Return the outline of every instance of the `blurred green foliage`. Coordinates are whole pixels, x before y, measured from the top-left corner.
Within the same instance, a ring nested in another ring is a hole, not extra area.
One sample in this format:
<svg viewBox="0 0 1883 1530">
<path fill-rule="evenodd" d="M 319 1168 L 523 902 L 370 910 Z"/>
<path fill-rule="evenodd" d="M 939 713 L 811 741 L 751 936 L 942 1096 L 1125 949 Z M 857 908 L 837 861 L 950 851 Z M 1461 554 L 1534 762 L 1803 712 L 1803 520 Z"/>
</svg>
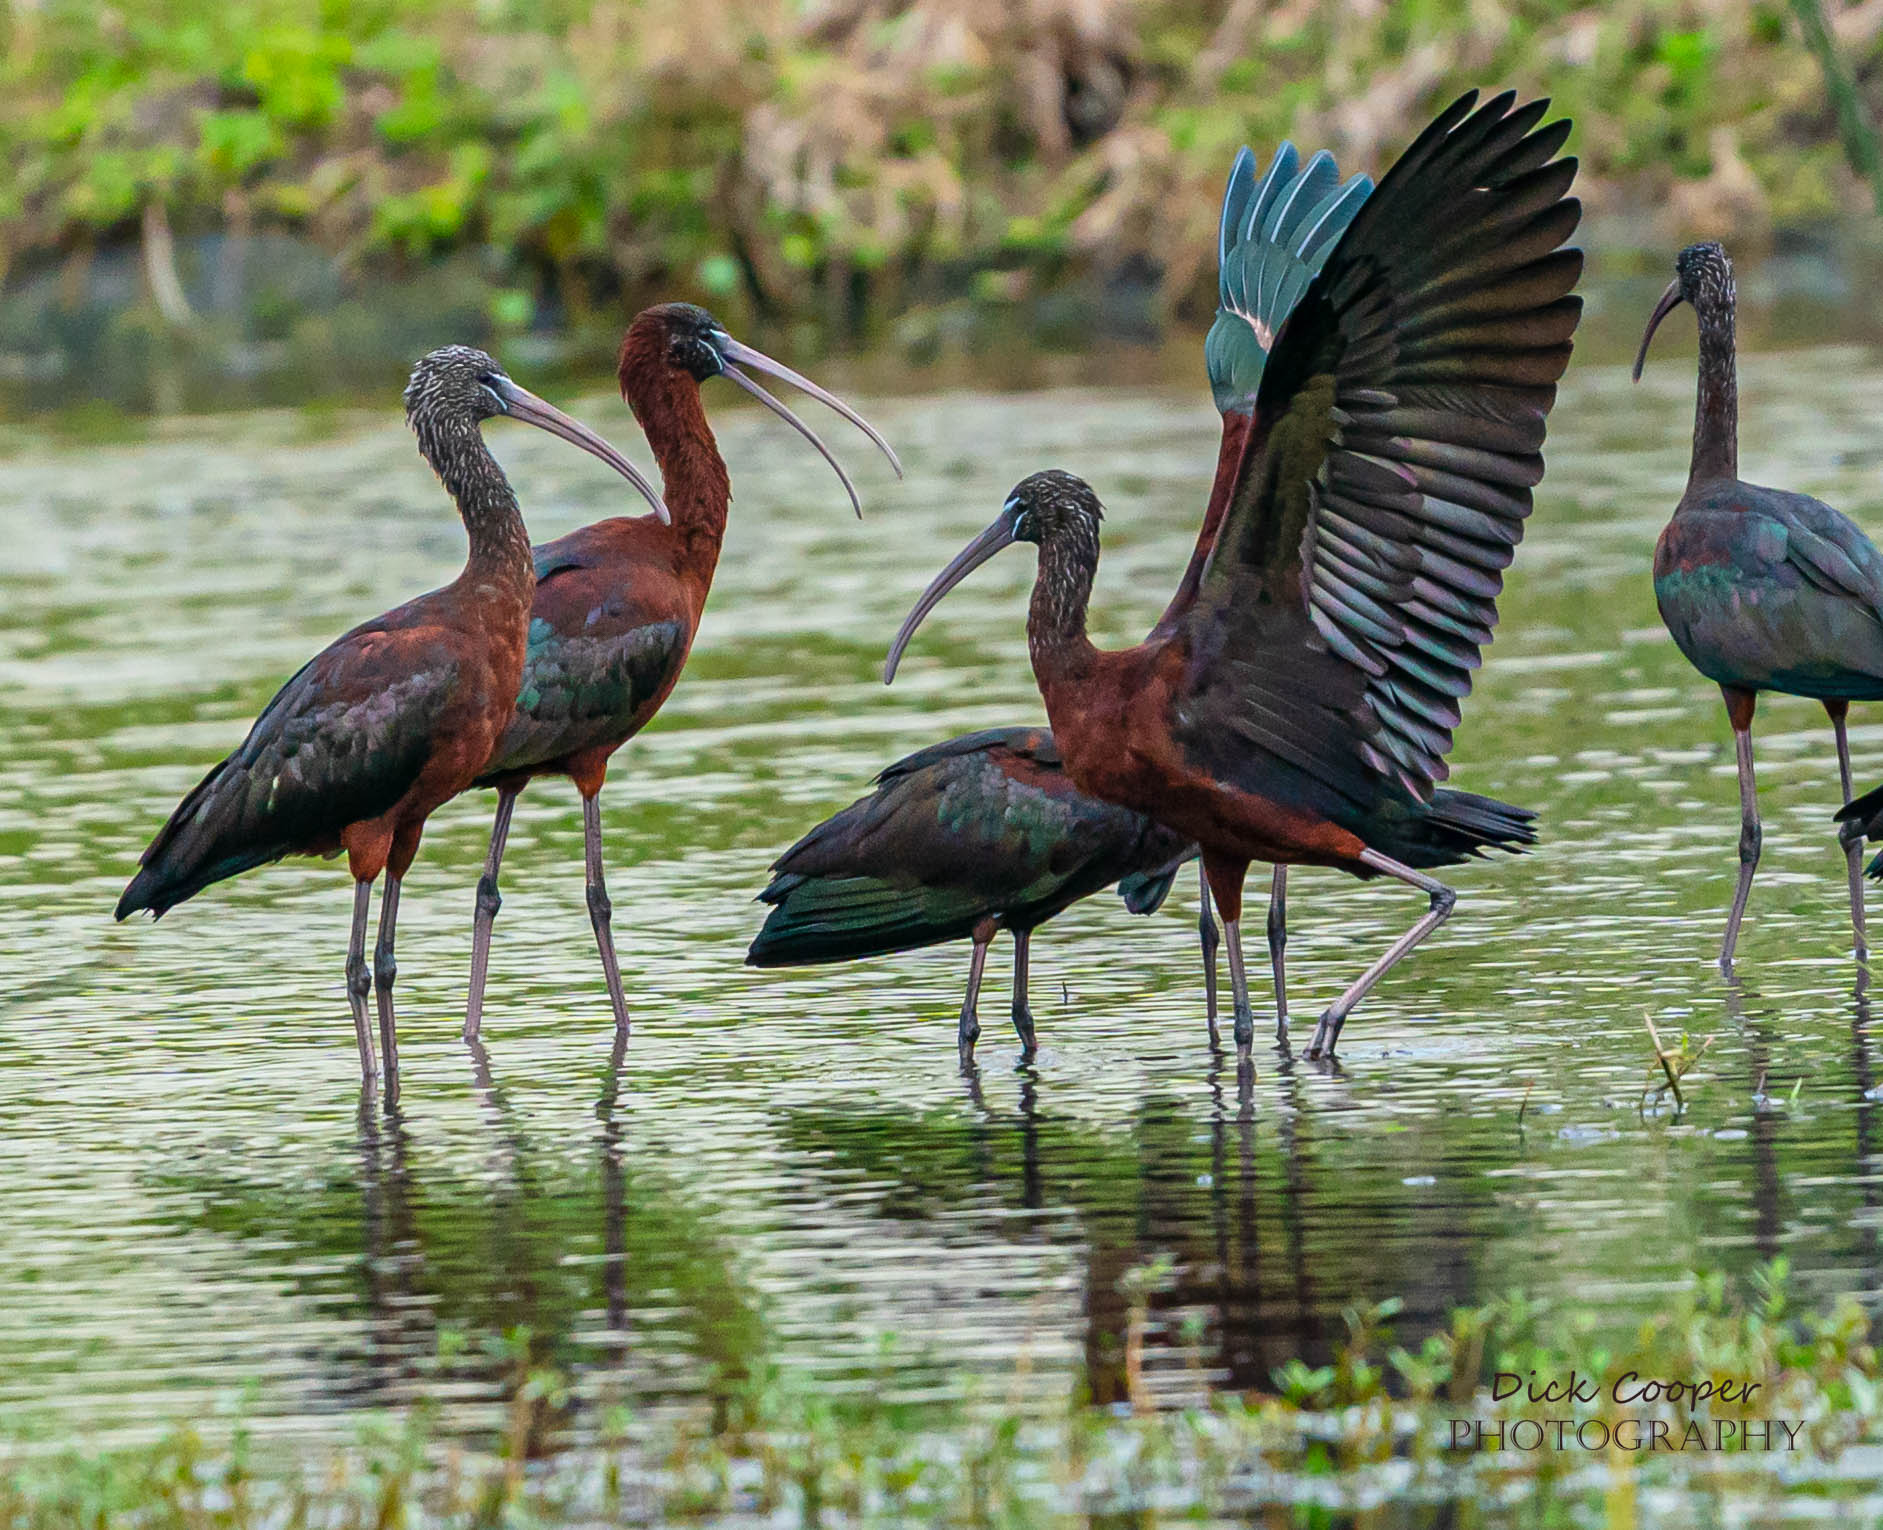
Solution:
<svg viewBox="0 0 1883 1530">
<path fill-rule="evenodd" d="M 1166 307 L 1207 306 L 1217 188 L 1235 146 L 1293 136 L 1373 171 L 1454 90 L 1486 82 L 1547 91 L 1577 119 L 1576 148 L 1600 206 L 1638 205 L 1690 234 L 1835 213 L 1868 200 L 1838 159 L 1836 118 L 1781 0 L 1525 0 L 1211 4 L 1198 0 L 1043 0 L 1024 8 L 966 0 L 261 0 L 16 0 L 0 14 L 0 275 L 19 261 L 136 237 L 155 207 L 178 233 L 277 225 L 311 239 L 353 273 L 463 248 L 488 250 L 496 322 L 526 324 L 544 299 L 579 310 L 621 292 L 686 291 L 768 312 L 851 321 L 947 291 L 1020 295 L 1076 266 L 1105 272 L 1133 260 L 1160 273 Z M 1877 74 L 1883 21 L 1859 6 L 1831 21 L 1857 79 Z"/>
</svg>

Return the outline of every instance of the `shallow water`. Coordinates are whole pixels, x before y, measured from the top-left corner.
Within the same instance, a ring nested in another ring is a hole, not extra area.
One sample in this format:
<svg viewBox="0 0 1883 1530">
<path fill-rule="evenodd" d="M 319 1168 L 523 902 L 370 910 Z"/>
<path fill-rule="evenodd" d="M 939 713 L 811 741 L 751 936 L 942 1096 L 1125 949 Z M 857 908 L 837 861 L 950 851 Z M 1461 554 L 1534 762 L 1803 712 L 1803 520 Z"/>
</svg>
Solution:
<svg viewBox="0 0 1883 1530">
<path fill-rule="evenodd" d="M 359 1412 L 444 1387 L 447 1427 L 480 1427 L 500 1407 L 507 1367 L 450 1336 L 527 1328 L 529 1351 L 573 1367 L 582 1393 L 681 1399 L 755 1357 L 860 1387 L 892 1344 L 907 1395 L 1122 1396 L 1123 1274 L 1168 1253 L 1176 1276 L 1154 1300 L 1149 1379 L 1164 1397 L 1266 1380 L 1289 1356 L 1324 1357 L 1350 1303 L 1406 1296 L 1405 1331 L 1510 1287 L 1645 1312 L 1693 1266 L 1739 1271 L 1786 1253 L 1804 1296 L 1877 1289 L 1883 1055 L 1848 950 L 1830 730 L 1811 704 L 1770 701 L 1758 726 L 1767 843 L 1734 988 L 1711 965 L 1737 859 L 1734 766 L 1720 703 L 1659 630 L 1647 573 L 1652 542 L 1683 481 L 1692 368 L 1671 352 L 1634 391 L 1616 366 L 1579 365 L 1557 410 L 1548 478 L 1454 757 L 1456 783 L 1540 808 L 1546 843 L 1528 858 L 1459 869 L 1455 919 L 1357 1012 L 1338 1069 L 1282 1061 L 1261 1046 L 1247 1093 L 1205 1041 L 1190 876 L 1160 915 L 1134 920 L 1108 894 L 1070 911 L 1034 942 L 1037 1065 L 1017 1070 L 997 945 L 977 1074 L 962 1076 L 952 1042 L 966 949 L 774 974 L 741 966 L 769 859 L 897 756 L 958 731 L 1039 717 L 1021 627 L 1031 558 L 1016 551 L 975 577 L 928 623 L 893 691 L 876 680 L 885 642 L 922 583 L 1034 467 L 1076 465 L 1108 502 L 1095 635 L 1125 643 L 1155 618 L 1187 553 L 1213 461 L 1216 422 L 1199 388 L 866 400 L 910 470 L 900 486 L 848 440 L 870 514 L 856 524 L 821 465 L 764 417 L 711 396 L 737 493 L 708 620 L 683 682 L 652 728 L 618 756 L 603 807 L 635 1036 L 618 1071 L 582 895 L 580 811 L 566 783 L 531 789 L 512 833 L 481 1058 L 458 1041 L 471 905 L 492 799 L 468 797 L 437 815 L 406 888 L 399 931 L 403 1115 L 362 1114 L 341 977 L 350 897 L 336 866 L 296 862 L 220 886 L 156 924 L 112 925 L 113 899 L 164 815 L 305 656 L 350 624 L 454 573 L 462 534 L 391 412 L 327 421 L 318 440 L 288 414 L 184 422 L 135 445 L 19 454 L 0 464 L 0 952 L 0 1419 L 11 1428 L 128 1437 L 238 1406 L 264 1434 L 345 1436 Z M 1876 528 L 1883 358 L 1852 347 L 1747 359 L 1742 463 L 1753 476 L 1816 491 Z M 1304 1022 L 1420 909 L 1406 892 L 1309 871 L 1292 883 L 1291 992 Z M 541 538 L 618 509 L 620 485 L 587 458 L 499 425 L 491 433 Z M 1678 1117 L 1660 1100 L 1644 1020 L 1712 1039 Z M 1883 777 L 1883 722 L 1860 711 L 1852 736 L 1861 781 Z M 576 411 L 646 460 L 617 402 L 596 396 Z M 1203 1370 L 1186 1364 L 1181 1334 L 1200 1325 Z"/>
</svg>

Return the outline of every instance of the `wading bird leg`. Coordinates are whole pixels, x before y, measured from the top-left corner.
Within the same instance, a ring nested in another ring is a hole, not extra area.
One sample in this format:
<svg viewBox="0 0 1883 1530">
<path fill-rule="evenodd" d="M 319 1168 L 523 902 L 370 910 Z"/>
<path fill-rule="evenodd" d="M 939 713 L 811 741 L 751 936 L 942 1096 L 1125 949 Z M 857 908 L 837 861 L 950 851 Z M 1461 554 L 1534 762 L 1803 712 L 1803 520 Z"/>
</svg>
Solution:
<svg viewBox="0 0 1883 1530">
<path fill-rule="evenodd" d="M 1864 842 L 1864 824 L 1848 824 L 1840 827 L 1840 837 L 1846 855 L 1855 956 L 1860 962 L 1867 959 L 1867 935 L 1863 895 L 1862 858 Z M 1833 724 L 1837 748 L 1843 802 L 1852 800 L 1853 788 L 1847 733 L 1848 701 L 1826 701 L 1825 707 Z"/>
<path fill-rule="evenodd" d="M 346 986 L 356 1032 L 356 1040 L 362 1072 L 362 1087 L 370 1090 L 376 1077 L 377 1071 L 368 1018 L 367 998 L 371 988 L 371 978 L 365 954 L 372 882 L 357 879 L 354 910 L 346 969 Z"/>
<path fill-rule="evenodd" d="M 1028 975 L 1030 931 L 1023 930 L 1014 932 L 1014 971 L 1011 1019 L 1022 1046 L 1024 1060 L 1031 1060 L 1036 1049 L 1035 1027 L 1028 1003 Z"/>
<path fill-rule="evenodd" d="M 605 887 L 602 852 L 601 820 L 598 795 L 583 793 L 587 901 L 614 1015 L 617 1035 L 624 1036 L 629 1033 L 629 1020 L 611 928 L 612 906 Z"/>
<path fill-rule="evenodd" d="M 505 850 L 513 809 L 521 788 L 500 790 L 485 868 L 476 888 L 472 961 L 463 1036 L 467 1042 L 476 1040 L 479 1034 L 494 920 L 502 902 L 497 880 Z"/>
<path fill-rule="evenodd" d="M 1199 880 L 1200 906 L 1198 928 L 1205 980 L 1207 1016 L 1213 1039 L 1217 1033 L 1218 1001 L 1217 950 L 1221 940 L 1214 916 L 1207 875 L 1199 859 Z"/>
<path fill-rule="evenodd" d="M 1234 1001 L 1233 1035 L 1239 1052 L 1246 1051 L 1253 1043 L 1253 1015 L 1250 1001 L 1238 920 L 1229 922 L 1224 926 Z"/>
<path fill-rule="evenodd" d="M 1204 858 L 1205 872 L 1219 914 L 1222 919 L 1229 960 L 1234 1010 L 1234 1037 L 1239 1051 L 1246 1051 L 1253 1043 L 1253 1018 L 1240 939 L 1240 920 L 1243 887 L 1248 862 L 1225 860 L 1206 854 Z M 1217 1033 L 1213 1023 L 1211 1029 L 1212 1043 L 1217 1042 Z"/>
<path fill-rule="evenodd" d="M 988 950 L 997 929 L 993 918 L 986 918 L 977 923 L 972 932 L 972 948 L 968 986 L 960 1013 L 958 1027 L 958 1048 L 964 1062 L 970 1059 L 980 1033 L 977 1006 Z"/>
<path fill-rule="evenodd" d="M 1286 913 L 1286 865 L 1278 863 L 1274 869 L 1266 929 L 1272 967 L 1276 1005 L 1276 1040 L 1279 1045 L 1286 1046 L 1288 1038 L 1288 1016 L 1285 981 Z"/>
<path fill-rule="evenodd" d="M 1733 901 L 1718 961 L 1722 972 L 1730 975 L 1739 933 L 1752 881 L 1761 854 L 1762 832 L 1758 810 L 1751 735 L 1751 726 L 1757 694 L 1724 686 L 1722 690 L 1735 738 L 1742 824 L 1739 845 L 1739 872 Z"/>
<path fill-rule="evenodd" d="M 1456 902 L 1456 893 L 1446 885 L 1370 849 L 1363 851 L 1360 859 L 1371 867 L 1428 893 L 1429 910 L 1351 985 L 1321 1017 L 1307 1053 L 1308 1058 L 1331 1057 L 1346 1017 L 1380 979 L 1450 915 Z"/>
<path fill-rule="evenodd" d="M 402 881 L 388 871 L 382 896 L 380 924 L 374 956 L 373 976 L 385 1077 L 385 1103 L 388 1110 L 397 1104 L 399 1096 L 399 1075 L 393 993 L 396 976 L 394 948 L 396 922 Z"/>
</svg>

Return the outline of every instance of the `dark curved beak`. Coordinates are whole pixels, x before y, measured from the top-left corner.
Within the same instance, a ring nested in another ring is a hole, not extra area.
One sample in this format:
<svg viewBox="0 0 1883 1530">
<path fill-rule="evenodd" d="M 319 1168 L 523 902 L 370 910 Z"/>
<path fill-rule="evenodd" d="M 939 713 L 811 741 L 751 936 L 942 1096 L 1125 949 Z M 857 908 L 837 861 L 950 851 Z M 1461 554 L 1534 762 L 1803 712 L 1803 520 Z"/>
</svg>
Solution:
<svg viewBox="0 0 1883 1530">
<path fill-rule="evenodd" d="M 503 402 L 507 416 L 536 426 L 597 457 L 626 479 L 641 493 L 662 523 L 671 525 L 671 516 L 660 495 L 640 472 L 615 448 L 592 430 L 506 377 L 497 377 L 488 384 Z"/>
<path fill-rule="evenodd" d="M 1638 382 L 1641 377 L 1650 342 L 1660 323 L 1683 300 L 1677 279 L 1669 285 L 1658 302 L 1648 321 L 1633 368 L 1633 380 Z"/>
<path fill-rule="evenodd" d="M 721 330 L 714 337 L 722 358 L 722 373 L 791 425 L 818 451 L 838 476 L 850 498 L 858 519 L 862 516 L 860 498 L 848 474 L 821 439 L 794 412 L 739 368 L 743 365 L 787 383 L 823 403 L 861 430 L 883 453 L 900 479 L 902 472 L 900 461 L 884 437 L 851 407 L 804 376 L 751 347 L 742 344 Z"/>
<path fill-rule="evenodd" d="M 1016 540 L 1015 532 L 1021 513 L 1017 508 L 1005 508 L 997 519 L 964 548 L 935 578 L 920 596 L 901 626 L 890 648 L 882 673 L 885 686 L 892 683 L 904 651 L 923 619 L 967 576 Z"/>
</svg>

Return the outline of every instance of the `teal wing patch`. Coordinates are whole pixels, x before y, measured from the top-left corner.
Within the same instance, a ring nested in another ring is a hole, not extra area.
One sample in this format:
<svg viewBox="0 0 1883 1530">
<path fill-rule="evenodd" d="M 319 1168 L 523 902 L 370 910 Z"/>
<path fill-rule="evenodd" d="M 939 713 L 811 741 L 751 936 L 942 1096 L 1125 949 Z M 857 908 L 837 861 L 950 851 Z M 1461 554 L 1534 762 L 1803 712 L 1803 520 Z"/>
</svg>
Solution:
<svg viewBox="0 0 1883 1530">
<path fill-rule="evenodd" d="M 626 741 L 645 719 L 642 713 L 667 684 L 687 650 L 687 630 L 679 621 L 662 621 L 599 637 L 561 632 L 544 619 L 532 619 L 527 655 L 515 715 L 485 773 L 485 778 L 552 763 L 583 750 Z"/>
<path fill-rule="evenodd" d="M 1219 309 L 1205 343 L 1206 366 L 1219 413 L 1252 409 L 1274 337 L 1372 191 L 1372 179 L 1361 174 L 1342 184 L 1334 157 L 1322 150 L 1302 165 L 1294 144 L 1283 142 L 1265 175 L 1257 176 L 1255 157 L 1247 147 L 1240 150 L 1232 167 L 1219 227 Z"/>
</svg>

